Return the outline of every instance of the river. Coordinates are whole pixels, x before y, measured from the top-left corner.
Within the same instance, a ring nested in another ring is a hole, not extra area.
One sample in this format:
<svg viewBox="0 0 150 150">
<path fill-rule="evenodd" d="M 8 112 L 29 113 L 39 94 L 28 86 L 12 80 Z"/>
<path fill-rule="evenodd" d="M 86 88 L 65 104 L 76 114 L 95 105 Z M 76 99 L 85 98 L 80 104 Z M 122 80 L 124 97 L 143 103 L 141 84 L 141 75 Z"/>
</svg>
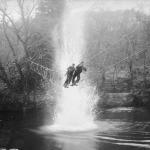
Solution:
<svg viewBox="0 0 150 150">
<path fill-rule="evenodd" d="M 95 122 L 97 125 L 97 129 L 91 131 L 81 132 L 58 132 L 42 131 L 40 127 L 44 127 L 44 124 L 52 123 L 51 117 L 45 117 L 47 112 L 39 112 L 35 113 L 31 112 L 24 115 L 17 113 L 0 113 L 0 121 L 1 119 L 0 126 L 1 124 L 0 133 L 0 149 L 4 148 L 13 148 L 23 150 L 128 150 L 139 150 L 150 149 L 150 111 L 142 108 L 115 108 L 111 109 L 107 109 L 103 110 L 98 114 L 97 113 L 97 118 Z M 44 121 L 47 120 L 47 122 Z"/>
</svg>

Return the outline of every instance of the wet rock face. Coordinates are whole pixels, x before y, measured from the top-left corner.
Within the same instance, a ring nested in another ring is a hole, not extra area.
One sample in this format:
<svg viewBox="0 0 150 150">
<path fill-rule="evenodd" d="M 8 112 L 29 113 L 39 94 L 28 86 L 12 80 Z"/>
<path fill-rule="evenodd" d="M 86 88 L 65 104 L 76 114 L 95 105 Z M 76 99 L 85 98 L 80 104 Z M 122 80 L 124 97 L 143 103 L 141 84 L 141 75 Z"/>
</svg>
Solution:
<svg viewBox="0 0 150 150">
<path fill-rule="evenodd" d="M 149 93 L 145 92 L 143 93 L 139 93 L 141 94 L 135 93 L 137 94 L 133 93 L 102 93 L 100 96 L 100 98 L 97 105 L 98 108 L 105 108 L 122 107 L 146 107 L 150 108 L 150 104 L 149 97 L 150 97 Z"/>
<path fill-rule="evenodd" d="M 118 94 L 115 93 L 111 94 L 110 92 L 110 102 L 111 100 L 113 104 L 118 104 L 120 106 L 130 106 L 132 103 L 132 99 L 130 94 L 128 93 L 116 93 Z"/>
<path fill-rule="evenodd" d="M 115 107 L 132 106 L 132 103 L 133 99 L 130 93 L 103 93 L 100 97 L 100 99 L 98 103 L 98 107 L 107 107 L 105 108 L 109 107 L 107 108 Z"/>
</svg>

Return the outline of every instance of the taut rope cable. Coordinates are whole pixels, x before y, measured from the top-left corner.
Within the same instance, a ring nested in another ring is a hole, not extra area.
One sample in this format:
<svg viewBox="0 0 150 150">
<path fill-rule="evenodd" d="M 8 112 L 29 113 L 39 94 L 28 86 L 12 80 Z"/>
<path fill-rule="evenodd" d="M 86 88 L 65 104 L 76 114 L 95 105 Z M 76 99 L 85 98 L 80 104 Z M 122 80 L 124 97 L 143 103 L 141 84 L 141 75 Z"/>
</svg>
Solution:
<svg viewBox="0 0 150 150">
<path fill-rule="evenodd" d="M 99 56 L 100 54 L 102 54 L 102 53 L 107 53 L 108 54 L 109 52 L 106 52 L 106 50 L 101 51 L 99 53 L 95 54 L 95 55 L 88 59 L 88 61 L 93 60 L 95 57 Z M 110 46 L 115 46 L 116 44 L 119 43 L 121 40 L 129 36 L 129 34 L 126 34 L 120 38 L 120 40 L 114 43 L 113 43 L 113 45 Z M 136 31 L 135 29 L 132 33 L 135 33 Z M 105 48 L 106 49 L 106 47 Z M 131 33 L 130 33 L 131 34 Z M 108 47 L 107 47 L 108 48 Z"/>
<path fill-rule="evenodd" d="M 110 66 L 105 69 L 109 69 L 115 66 L 116 66 L 121 63 L 127 60 L 131 57 L 133 57 L 140 54 L 146 50 L 144 49 L 145 50 L 141 50 L 137 52 L 134 54 L 132 54 L 132 55 L 125 58 L 121 60 L 116 63 L 111 65 L 112 66 Z M 102 69 L 99 71 L 98 71 L 99 73 Z"/>
<path fill-rule="evenodd" d="M 49 82 L 54 86 L 56 86 L 56 84 L 53 80 L 52 77 L 53 75 L 52 74 L 56 73 L 55 76 L 56 77 L 58 72 L 47 67 L 41 65 L 32 61 L 33 60 L 28 59 L 26 60 L 32 64 L 30 65 L 35 65 L 35 70 L 33 66 L 31 66 L 31 69 L 36 71 L 39 75 L 43 76 L 44 79 L 46 77 L 45 74 L 48 74 L 48 71 L 50 73 L 50 77 Z M 39 70 L 40 67 L 42 71 L 43 72 L 45 73 L 43 73 L 42 74 Z M 47 70 L 47 73 L 46 72 Z"/>
</svg>

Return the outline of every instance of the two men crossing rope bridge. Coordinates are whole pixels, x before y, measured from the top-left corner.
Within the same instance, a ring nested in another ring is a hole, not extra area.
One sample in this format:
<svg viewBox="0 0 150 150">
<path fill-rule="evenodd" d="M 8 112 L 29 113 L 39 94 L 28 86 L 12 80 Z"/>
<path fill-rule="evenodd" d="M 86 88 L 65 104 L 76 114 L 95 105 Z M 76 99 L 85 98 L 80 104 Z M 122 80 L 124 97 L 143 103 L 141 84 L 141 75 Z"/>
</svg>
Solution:
<svg viewBox="0 0 150 150">
<path fill-rule="evenodd" d="M 64 87 L 67 88 L 68 88 L 68 86 L 72 80 L 72 86 L 77 85 L 77 84 L 80 80 L 80 73 L 81 75 L 82 71 L 86 71 L 88 70 L 84 67 L 84 63 L 83 60 L 80 64 L 75 67 L 75 64 L 71 64 L 73 65 L 67 68 L 67 73 L 66 71 L 67 78 L 64 84 Z"/>
<path fill-rule="evenodd" d="M 31 65 L 30 65 L 32 70 L 36 72 L 40 75 L 45 79 L 47 79 L 53 84 L 55 84 L 56 80 L 58 80 L 59 76 L 59 73 L 54 70 L 51 69 L 34 62 L 32 60 L 28 59 L 28 63 L 29 61 Z M 67 74 L 66 72 L 67 77 L 64 84 L 64 86 L 66 89 L 71 82 L 72 82 L 72 86 L 77 85 L 77 84 L 80 80 L 80 75 L 82 71 L 86 71 L 87 70 L 84 66 L 84 62 L 81 62 L 80 64 L 75 67 L 75 64 L 71 64 L 73 65 L 67 68 Z M 122 60 L 107 67 L 107 71 L 108 70 L 114 66 L 118 66 L 120 63 L 125 62 L 130 58 L 127 57 L 123 59 Z M 142 50 L 137 52 L 130 57 L 132 57 L 136 56 L 144 52 L 146 50 Z M 100 72 L 102 71 L 97 71 Z"/>
<path fill-rule="evenodd" d="M 56 71 L 49 68 L 43 66 L 37 63 L 33 62 L 33 61 L 28 59 L 28 62 L 30 62 L 31 69 L 36 72 L 40 75 L 45 79 L 47 79 L 53 84 L 55 84 L 55 82 L 59 77 L 58 71 L 57 73 Z M 65 89 L 67 86 L 68 88 L 68 86 L 72 80 L 72 86 L 77 85 L 77 84 L 80 80 L 80 75 L 82 71 L 86 71 L 88 70 L 84 67 L 84 63 L 83 60 L 80 64 L 75 67 L 75 64 L 74 64 L 71 66 L 67 68 L 67 73 L 66 71 L 67 78 L 64 84 Z"/>
</svg>

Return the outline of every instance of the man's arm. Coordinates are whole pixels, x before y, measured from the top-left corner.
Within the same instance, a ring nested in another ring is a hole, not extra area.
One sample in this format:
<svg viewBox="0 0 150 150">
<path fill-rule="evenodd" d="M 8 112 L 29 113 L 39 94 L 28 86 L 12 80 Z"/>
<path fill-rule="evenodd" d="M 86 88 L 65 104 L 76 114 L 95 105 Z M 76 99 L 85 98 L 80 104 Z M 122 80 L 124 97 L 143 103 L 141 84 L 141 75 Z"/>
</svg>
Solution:
<svg viewBox="0 0 150 150">
<path fill-rule="evenodd" d="M 68 66 L 66 73 L 65 72 L 65 76 L 68 74 L 69 68 Z"/>
<path fill-rule="evenodd" d="M 82 70 L 87 71 L 87 68 L 85 67 L 82 68 L 84 69 Z"/>
</svg>

